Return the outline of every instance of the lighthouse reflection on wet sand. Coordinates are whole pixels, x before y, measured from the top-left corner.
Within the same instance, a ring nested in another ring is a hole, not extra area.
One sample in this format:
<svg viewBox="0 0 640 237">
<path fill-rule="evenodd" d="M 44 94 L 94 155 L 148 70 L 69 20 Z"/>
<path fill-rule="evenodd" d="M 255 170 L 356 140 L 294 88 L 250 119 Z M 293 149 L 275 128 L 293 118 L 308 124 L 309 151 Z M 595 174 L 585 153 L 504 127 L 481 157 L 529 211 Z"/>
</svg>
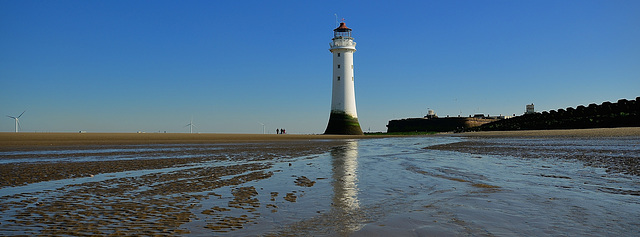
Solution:
<svg viewBox="0 0 640 237">
<path fill-rule="evenodd" d="M 339 26 L 334 30 L 334 36 L 330 45 L 330 51 L 333 55 L 332 99 L 331 108 L 331 112 L 327 128 L 326 127 L 325 134 L 334 134 L 357 135 L 363 134 L 357 116 L 356 105 L 355 101 L 353 53 L 356 51 L 355 46 L 356 44 L 351 36 L 351 29 L 347 27 L 345 23 L 341 22 Z"/>
</svg>

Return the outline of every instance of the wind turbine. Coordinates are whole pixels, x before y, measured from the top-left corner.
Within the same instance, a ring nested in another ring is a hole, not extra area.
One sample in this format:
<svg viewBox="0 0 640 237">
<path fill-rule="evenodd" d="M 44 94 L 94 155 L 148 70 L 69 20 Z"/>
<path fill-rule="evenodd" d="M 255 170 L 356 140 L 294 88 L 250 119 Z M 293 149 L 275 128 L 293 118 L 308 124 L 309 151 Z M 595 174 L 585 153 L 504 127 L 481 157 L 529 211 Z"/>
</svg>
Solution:
<svg viewBox="0 0 640 237">
<path fill-rule="evenodd" d="M 265 124 L 260 122 L 257 122 L 262 125 L 263 129 L 263 134 L 265 134 Z"/>
<path fill-rule="evenodd" d="M 191 118 L 190 123 L 184 126 L 185 127 L 189 126 L 190 128 L 190 133 L 192 133 L 193 129 L 193 127 L 196 127 L 194 123 L 193 125 L 193 118 Z"/>
<path fill-rule="evenodd" d="M 20 115 L 16 117 L 7 115 L 7 117 L 11 118 L 15 120 L 15 132 L 17 133 L 20 126 L 19 121 L 19 119 L 26 111 L 27 110 L 23 111 Z"/>
</svg>

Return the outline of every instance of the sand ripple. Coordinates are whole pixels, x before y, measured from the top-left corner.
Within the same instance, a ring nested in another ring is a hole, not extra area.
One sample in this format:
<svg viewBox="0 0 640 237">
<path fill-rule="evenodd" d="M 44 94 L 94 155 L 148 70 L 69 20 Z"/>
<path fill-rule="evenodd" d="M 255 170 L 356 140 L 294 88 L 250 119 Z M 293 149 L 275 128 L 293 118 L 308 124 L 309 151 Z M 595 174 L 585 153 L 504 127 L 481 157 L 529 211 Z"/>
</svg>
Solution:
<svg viewBox="0 0 640 237">
<path fill-rule="evenodd" d="M 65 185 L 55 190 L 26 193 L 0 197 L 0 211 L 4 212 L 0 224 L 0 233 L 12 235 L 122 235 L 126 236 L 147 235 L 177 235 L 190 233 L 190 229 L 182 225 L 197 220 L 204 220 L 208 229 L 218 232 L 226 232 L 241 228 L 248 223 L 252 223 L 261 215 L 256 208 L 262 205 L 256 196 L 258 192 L 255 187 L 244 185 L 252 181 L 266 179 L 274 174 L 269 170 L 275 162 L 284 162 L 293 157 L 322 153 L 341 142 L 301 142 L 226 145 L 224 149 L 210 150 L 207 156 L 192 158 L 176 158 L 82 162 L 40 163 L 13 163 L 0 166 L 0 186 L 17 186 L 51 180 L 63 182 L 69 178 L 88 177 L 92 175 L 128 171 L 163 169 L 172 168 L 167 171 L 112 178 L 99 181 Z M 233 198 L 226 207 L 214 206 L 202 210 L 202 206 L 207 200 L 220 197 L 213 191 L 222 187 L 237 187 L 232 190 Z M 269 204 L 268 211 L 277 211 L 276 204 Z M 278 192 L 271 192 L 271 200 L 278 197 Z M 285 199 L 291 201 L 291 197 L 288 193 Z M 155 151 L 151 157 L 159 155 Z"/>
</svg>

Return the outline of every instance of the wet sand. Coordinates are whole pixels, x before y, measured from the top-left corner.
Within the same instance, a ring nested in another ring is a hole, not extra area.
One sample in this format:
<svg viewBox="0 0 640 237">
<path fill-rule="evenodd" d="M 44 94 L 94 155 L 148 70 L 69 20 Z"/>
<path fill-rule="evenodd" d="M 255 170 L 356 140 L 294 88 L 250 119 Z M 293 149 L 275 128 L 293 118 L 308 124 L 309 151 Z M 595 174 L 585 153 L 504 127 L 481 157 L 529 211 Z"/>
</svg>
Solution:
<svg viewBox="0 0 640 237">
<path fill-rule="evenodd" d="M 304 191 L 317 186 L 316 182 L 327 182 L 327 177 L 314 177 L 302 171 L 285 179 L 295 186 L 278 189 L 264 189 L 255 183 L 261 180 L 276 181 L 271 178 L 290 167 L 314 167 L 305 157 L 312 157 L 345 145 L 346 139 L 374 138 L 371 136 L 280 135 L 218 134 L 16 134 L 0 133 L 0 151 L 29 151 L 74 150 L 78 153 L 51 154 L 51 158 L 64 157 L 72 160 L 61 162 L 20 162 L 0 164 L 0 187 L 13 193 L 0 195 L 0 235 L 211 235 L 211 233 L 234 235 L 235 231 L 252 226 L 261 226 L 260 219 L 280 212 L 283 219 L 293 209 L 292 205 L 310 198 Z M 427 149 L 448 150 L 479 154 L 509 155 L 533 158 L 546 158 L 548 147 L 506 145 L 498 146 L 505 141 L 549 140 L 560 141 L 574 139 L 640 139 L 640 128 L 609 129 L 500 132 L 449 134 L 443 136 L 465 136 L 469 140 L 458 143 L 432 146 Z M 610 170 L 638 175 L 638 162 L 624 155 L 610 155 L 605 150 L 592 152 L 579 158 L 575 155 L 555 158 L 580 159 L 593 165 L 609 167 Z M 352 227 L 343 223 L 358 212 L 345 211 L 344 218 L 330 217 L 333 222 L 321 223 L 313 222 L 308 225 L 344 225 L 344 234 L 350 234 Z M 137 159 L 84 161 L 87 157 L 112 157 L 131 156 Z M 603 192 L 638 196 L 637 191 L 624 189 L 602 189 Z M 352 172 L 333 171 L 338 174 L 335 180 L 348 181 Z M 473 183 L 472 188 L 494 190 L 497 186 L 481 183 Z M 34 191 L 29 186 L 43 184 L 59 188 Z M 350 211 L 351 206 L 339 204 L 336 200 L 330 204 Z M 135 151 L 135 147 L 144 147 L 148 145 L 155 149 Z M 93 153 L 97 149 L 116 150 L 113 152 Z M 34 155 L 23 155 L 11 159 L 29 159 Z M 447 180 L 458 182 L 458 177 L 442 176 Z M 413 173 L 430 174 L 426 171 L 410 169 Z M 285 235 L 290 232 L 268 232 L 259 232 Z M 344 167 L 349 165 L 336 163 L 336 167 Z M 563 150 L 561 154 L 575 154 Z M 565 179 L 564 175 L 552 178 Z M 322 212 L 320 216 L 332 214 Z"/>
<path fill-rule="evenodd" d="M 0 133 L 0 152 L 21 151 L 56 150 L 85 150 L 87 153 L 51 155 L 48 157 L 77 157 L 79 160 L 86 156 L 90 156 L 93 149 L 118 149 L 134 145 L 152 145 L 173 144 L 197 145 L 234 144 L 213 152 L 206 149 L 200 152 L 210 155 L 235 153 L 240 154 L 249 152 L 274 154 L 270 157 L 277 157 L 278 153 L 293 155 L 300 155 L 308 153 L 321 153 L 345 139 L 355 139 L 374 138 L 382 136 L 320 135 L 231 134 L 159 134 L 113 133 Z M 0 164 L 0 188 L 6 186 L 16 186 L 46 181 L 70 178 L 88 177 L 99 174 L 147 169 L 158 169 L 193 163 L 203 162 L 208 159 L 219 159 L 215 157 L 163 158 L 154 158 L 159 155 L 171 156 L 170 151 L 159 154 L 154 153 L 146 152 L 138 152 L 134 155 L 141 158 L 130 160 L 104 161 L 86 161 L 53 163 L 47 162 L 29 162 Z M 124 155 L 117 152 L 98 154 L 102 156 L 113 156 Z M 34 155 L 22 155 L 10 157 L 13 159 L 30 158 Z M 198 152 L 190 152 L 189 156 L 198 155 Z M 275 148 L 279 152 L 274 153 Z"/>
<path fill-rule="evenodd" d="M 189 234 L 194 229 L 202 228 L 221 233 L 232 231 L 253 223 L 262 214 L 255 209 L 263 205 L 256 198 L 256 188 L 250 183 L 274 176 L 273 166 L 291 159 L 325 153 L 333 147 L 344 144 L 344 140 L 320 136 L 295 136 L 282 135 L 283 139 L 278 139 L 273 136 L 260 136 L 238 135 L 231 138 L 237 140 L 223 139 L 219 136 L 203 136 L 208 139 L 180 140 L 184 145 L 168 145 L 170 149 L 162 149 L 165 142 L 175 143 L 174 138 L 152 135 L 133 139 L 131 134 L 122 135 L 114 134 L 88 136 L 78 140 L 77 135 L 53 135 L 45 138 L 25 140 L 6 149 L 28 149 L 24 144 L 32 144 L 34 149 L 52 150 L 42 146 L 55 144 L 54 150 L 74 149 L 76 153 L 59 155 L 79 159 L 96 155 L 96 149 L 131 149 L 131 145 L 113 145 L 114 143 L 135 144 L 145 143 L 160 144 L 149 150 L 135 151 L 136 145 L 130 153 L 98 153 L 98 156 L 112 157 L 123 155 L 132 155 L 140 158 L 128 160 L 50 162 L 17 162 L 0 165 L 0 188 L 8 188 L 3 192 L 17 192 L 12 195 L 0 194 L 0 211 L 4 213 L 0 221 L 0 235 L 151 235 L 174 235 Z M 272 203 L 266 206 L 276 213 L 281 202 L 295 202 L 299 194 L 294 191 L 286 193 L 271 192 Z M 224 206 L 210 206 L 210 201 L 221 196 L 211 190 L 229 187 L 234 198 Z M 32 192 L 27 184 L 57 185 L 62 185 L 54 190 Z M 308 187 L 315 183 L 303 177 L 291 178 L 300 185 Z M 182 226 L 195 220 L 206 220 L 205 224 L 196 228 Z M 47 140 L 57 136 L 67 138 L 61 141 Z M 105 141 L 103 137 L 110 137 L 115 140 Z M 170 158 L 179 157 L 186 152 L 186 158 Z M 22 159 L 13 155 L 11 159 Z M 156 140 L 143 140 L 150 137 Z"/>
<path fill-rule="evenodd" d="M 312 140 L 343 139 L 359 139 L 380 137 L 382 136 L 346 135 L 308 135 L 286 134 L 279 135 L 273 134 L 199 134 L 177 133 L 27 133 L 0 133 L 0 151 L 8 149 L 23 148 L 31 148 L 45 146 L 96 145 L 124 145 L 147 144 L 206 144 L 229 143 L 263 142 L 268 141 L 289 141 Z"/>
<path fill-rule="evenodd" d="M 226 207 L 215 207 L 196 213 L 191 212 L 195 204 L 217 196 L 211 190 L 223 187 L 233 187 L 257 180 L 269 178 L 273 173 L 267 170 L 276 162 L 283 162 L 290 158 L 325 153 L 332 147 L 345 143 L 343 139 L 370 138 L 375 136 L 229 134 L 174 134 L 74 133 L 0 133 L 0 152 L 27 151 L 62 151 L 73 150 L 74 154 L 47 154 L 52 160 L 63 158 L 69 160 L 61 162 L 31 162 L 27 160 L 39 155 L 10 155 L 11 159 L 26 161 L 0 164 L 0 187 L 21 187 L 29 184 L 88 179 L 84 182 L 64 186 L 56 190 L 57 196 L 47 197 L 46 192 L 24 193 L 0 197 L 0 211 L 15 211 L 15 219 L 4 219 L 0 224 L 0 231 L 5 234 L 84 235 L 102 234 L 123 235 L 185 234 L 191 231 L 180 226 L 191 221 L 198 215 L 208 215 L 211 220 L 205 227 L 217 232 L 225 232 L 240 228 L 260 215 L 254 211 L 256 199 L 252 197 L 255 190 L 252 186 L 233 189 L 233 194 L 236 198 Z M 135 171 L 177 169 L 169 172 L 152 173 L 135 177 L 116 177 L 123 172 Z M 82 161 L 88 157 L 106 157 L 131 156 L 138 158 L 126 160 Z M 283 194 L 271 193 L 273 200 L 279 196 L 290 202 L 295 202 L 296 194 L 292 193 Z M 238 216 L 221 214 L 233 209 L 243 210 L 244 214 Z M 135 151 L 137 147 L 153 146 L 155 149 Z M 108 174 L 113 178 L 91 180 Z M 115 151 L 106 153 L 93 153 L 105 149 Z M 301 184 L 308 185 L 313 184 L 301 178 Z M 278 206 L 270 205 L 274 212 Z"/>
<path fill-rule="evenodd" d="M 5 151 L 63 150 L 72 149 L 86 150 L 111 148 L 115 149 L 128 145 L 188 144 L 219 144 L 276 143 L 282 150 L 292 154 L 327 151 L 327 142 L 314 143 L 311 141 L 326 141 L 331 140 L 377 138 L 382 136 L 326 135 L 254 134 L 192 134 L 170 133 L 0 133 L 0 152 Z M 150 158 L 132 160 L 50 163 L 34 162 L 0 164 L 0 188 L 6 186 L 16 186 L 39 182 L 69 178 L 89 177 L 97 174 L 146 169 L 158 169 L 193 163 L 202 162 L 204 158 L 181 158 L 159 159 Z M 247 152 L 244 147 L 255 152 L 272 152 L 267 149 L 258 151 L 265 144 L 248 146 L 240 145 L 231 150 L 219 150 L 220 154 L 231 152 L 240 153 Z M 122 155 L 115 153 L 113 154 L 101 154 L 102 156 L 115 155 Z M 81 158 L 87 154 L 77 154 L 77 158 Z M 138 154 L 139 157 L 146 157 L 146 154 Z M 26 159 L 33 155 L 24 155 Z M 59 156 L 69 156 L 67 153 Z"/>
<path fill-rule="evenodd" d="M 479 132 L 456 134 L 452 136 L 463 136 L 469 138 L 464 141 L 455 143 L 431 146 L 426 149 L 455 151 L 474 154 L 508 156 L 513 156 L 527 158 L 551 158 L 579 160 L 587 165 L 606 168 L 609 172 L 619 172 L 634 175 L 640 175 L 640 160 L 637 158 L 640 148 L 627 154 L 614 150 L 609 150 L 607 146 L 591 150 L 577 150 L 566 143 L 573 139 L 596 139 L 600 140 L 633 139 L 640 141 L 640 127 L 629 127 L 627 128 L 608 128 L 586 129 L 558 130 L 501 131 Z M 527 140 L 548 140 L 548 142 L 528 144 Z M 520 143 L 514 143 L 514 139 L 522 139 Z"/>
<path fill-rule="evenodd" d="M 503 138 L 514 137 L 577 137 L 585 138 L 594 137 L 627 137 L 640 136 L 640 127 L 624 127 L 622 128 L 605 128 L 583 129 L 550 130 L 534 130 L 512 131 L 500 131 L 472 132 L 456 134 L 454 135 L 458 136 L 485 138 L 494 138 L 499 137 Z"/>
</svg>

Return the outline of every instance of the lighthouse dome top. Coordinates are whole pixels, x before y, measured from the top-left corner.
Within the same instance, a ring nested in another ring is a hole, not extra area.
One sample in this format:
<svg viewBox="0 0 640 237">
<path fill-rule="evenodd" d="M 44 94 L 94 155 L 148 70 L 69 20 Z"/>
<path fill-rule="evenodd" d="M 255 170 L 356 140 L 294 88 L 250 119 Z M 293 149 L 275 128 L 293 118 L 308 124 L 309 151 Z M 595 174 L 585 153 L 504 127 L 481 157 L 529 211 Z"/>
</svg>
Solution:
<svg viewBox="0 0 640 237">
<path fill-rule="evenodd" d="M 348 32 L 352 30 L 353 29 L 348 28 L 344 22 L 341 22 L 338 28 L 334 29 L 334 31 L 339 32 Z"/>
</svg>

